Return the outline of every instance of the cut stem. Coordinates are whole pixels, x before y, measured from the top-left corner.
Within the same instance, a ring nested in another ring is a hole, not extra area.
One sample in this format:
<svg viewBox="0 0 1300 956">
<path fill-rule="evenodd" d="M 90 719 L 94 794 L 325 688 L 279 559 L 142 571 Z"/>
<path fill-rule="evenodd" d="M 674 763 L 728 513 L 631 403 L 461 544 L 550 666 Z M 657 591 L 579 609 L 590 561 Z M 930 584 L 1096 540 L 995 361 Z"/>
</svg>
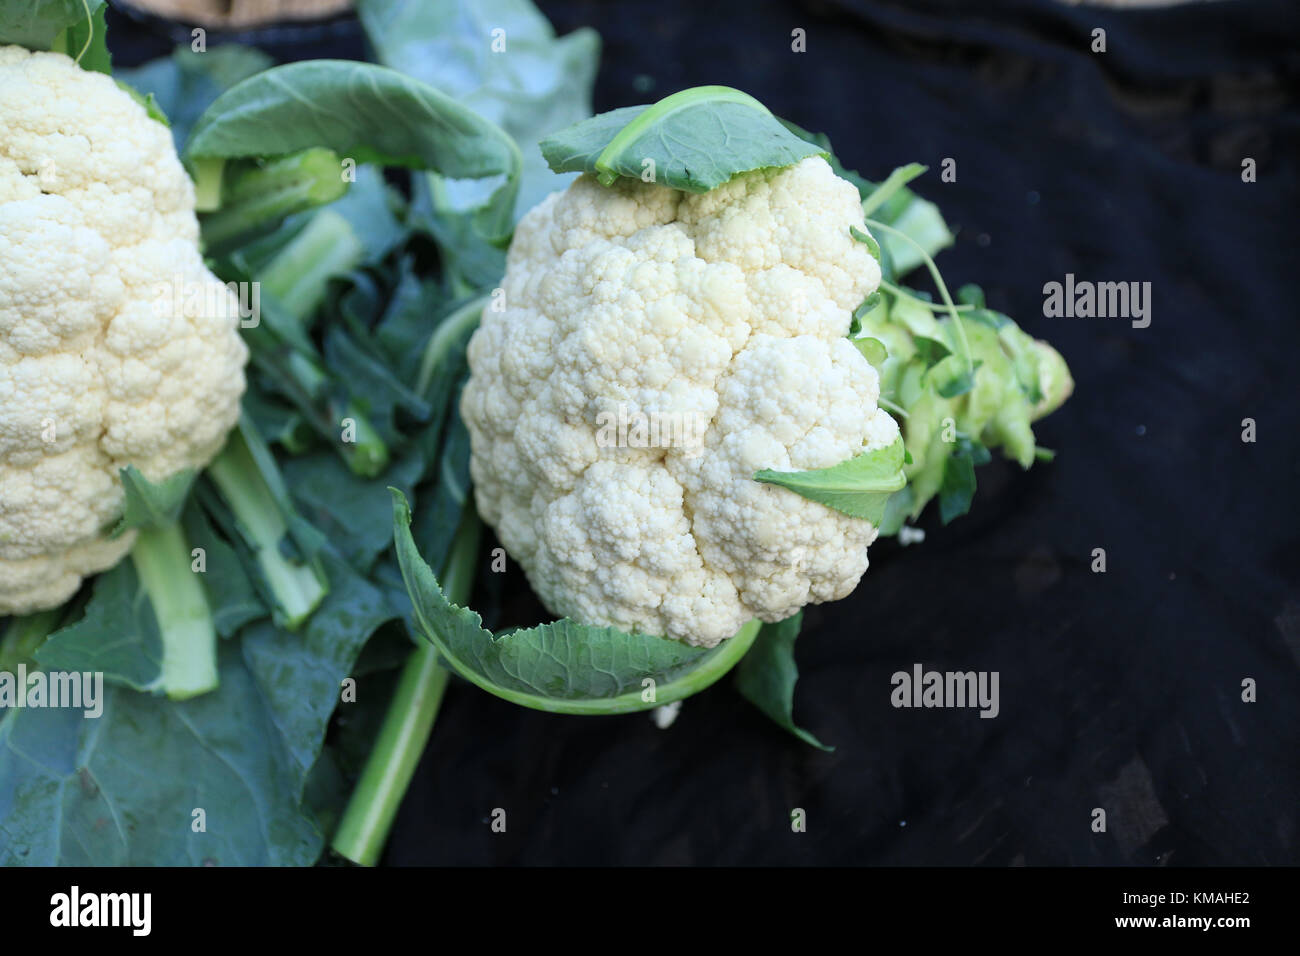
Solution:
<svg viewBox="0 0 1300 956">
<path fill-rule="evenodd" d="M 143 589 L 149 596 L 161 635 L 163 655 L 159 687 L 172 699 L 184 700 L 214 689 L 218 686 L 216 630 L 206 595 L 197 575 L 191 570 L 191 553 L 178 522 L 148 527 L 139 531 L 131 556 Z"/>
<path fill-rule="evenodd" d="M 422 642 L 408 658 L 374 747 L 368 759 L 331 845 L 337 854 L 367 867 L 378 863 L 397 812 L 433 728 L 449 676 L 432 645 Z M 472 507 L 466 507 L 440 580 L 445 594 L 453 604 L 465 605 L 472 589 L 482 525 Z"/>
<path fill-rule="evenodd" d="M 202 209 L 211 209 L 202 222 L 202 234 L 207 251 L 212 252 L 232 247 L 273 227 L 286 217 L 336 200 L 346 193 L 349 184 L 343 179 L 339 157 L 329 149 L 317 147 L 257 164 L 243 164 L 229 168 L 213 167 L 220 178 L 213 182 L 213 172 L 195 163 L 196 179 Z M 214 189 L 217 205 L 213 207 Z"/>
<path fill-rule="evenodd" d="M 296 629 L 322 601 L 327 592 L 325 577 L 313 564 L 290 560 L 281 551 L 280 542 L 289 529 L 280 504 L 253 456 L 241 430 L 237 429 L 231 434 L 223 451 L 210 465 L 207 472 L 233 513 L 243 538 L 254 552 L 275 606 L 275 616 L 290 630 Z"/>
</svg>

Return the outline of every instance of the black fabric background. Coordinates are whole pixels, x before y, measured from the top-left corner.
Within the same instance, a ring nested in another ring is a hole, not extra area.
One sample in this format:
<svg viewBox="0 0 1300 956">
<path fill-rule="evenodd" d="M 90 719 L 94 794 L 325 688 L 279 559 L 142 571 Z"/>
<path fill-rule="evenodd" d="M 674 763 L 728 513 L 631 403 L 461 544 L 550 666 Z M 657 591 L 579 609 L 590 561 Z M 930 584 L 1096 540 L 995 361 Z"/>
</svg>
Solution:
<svg viewBox="0 0 1300 956">
<path fill-rule="evenodd" d="M 670 731 L 657 730 L 646 715 L 602 719 L 550 716 L 517 708 L 463 685 L 453 685 L 396 826 L 385 861 L 392 864 L 1247 864 L 1300 862 L 1300 540 L 1295 495 L 1300 474 L 1300 413 L 1296 399 L 1296 215 L 1300 208 L 1300 9 L 1293 3 L 1231 2 L 1127 13 L 1042 3 L 883 2 L 614 4 L 560 0 L 540 4 L 561 32 L 590 24 L 605 38 L 596 110 L 646 101 L 687 86 L 714 82 L 741 87 L 806 128 L 828 132 L 842 161 L 874 179 L 913 159 L 932 167 L 917 189 L 939 204 L 959 238 L 938 260 L 950 285 L 979 281 L 990 303 L 1063 351 L 1078 383 L 1073 399 L 1036 429 L 1058 460 L 1025 473 L 1000 461 L 983 469 L 973 513 L 945 529 L 930 514 L 923 546 L 875 545 L 871 569 L 851 599 L 807 611 L 796 717 L 837 750 L 820 754 L 770 725 L 725 682 L 688 702 Z M 1001 716 L 983 721 L 973 711 L 892 709 L 889 675 L 912 666 L 1001 672 Z M 1135 330 L 1123 319 L 1044 319 L 1042 285 L 1070 272 L 1080 279 L 1152 282 L 1152 326 Z M 355 26 L 344 22 L 321 32 L 277 36 L 279 56 L 357 55 Z M 142 36 L 123 63 L 165 51 L 166 43 Z M 493 835 L 486 821 L 494 807 L 507 810 L 508 832 Z M 941 158 L 957 160 L 957 183 L 938 182 Z M 792 28 L 807 30 L 807 53 L 789 52 Z M 1092 28 L 1107 30 L 1107 53 L 1089 52 Z M 807 811 L 807 833 L 790 832 L 791 808 Z M 1091 832 L 1092 808 L 1108 810 L 1108 832 Z M 1241 159 L 1257 159 L 1258 182 L 1241 182 Z M 1091 550 L 1106 548 L 1107 573 L 1090 572 Z M 1258 703 L 1241 702 L 1241 681 L 1258 681 Z M 1240 440 L 1245 417 L 1257 420 L 1257 443 Z"/>
</svg>

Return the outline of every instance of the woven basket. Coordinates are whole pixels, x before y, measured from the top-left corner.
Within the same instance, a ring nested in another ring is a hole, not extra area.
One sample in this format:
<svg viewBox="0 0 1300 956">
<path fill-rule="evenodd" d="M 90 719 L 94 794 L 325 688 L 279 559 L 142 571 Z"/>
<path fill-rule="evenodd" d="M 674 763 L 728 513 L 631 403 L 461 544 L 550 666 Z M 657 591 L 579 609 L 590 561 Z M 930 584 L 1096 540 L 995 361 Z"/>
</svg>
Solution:
<svg viewBox="0 0 1300 956">
<path fill-rule="evenodd" d="M 245 28 L 289 21 L 305 21 L 325 19 L 352 8 L 352 0 L 129 0 L 127 5 L 148 13 L 171 20 L 217 28 Z"/>
</svg>

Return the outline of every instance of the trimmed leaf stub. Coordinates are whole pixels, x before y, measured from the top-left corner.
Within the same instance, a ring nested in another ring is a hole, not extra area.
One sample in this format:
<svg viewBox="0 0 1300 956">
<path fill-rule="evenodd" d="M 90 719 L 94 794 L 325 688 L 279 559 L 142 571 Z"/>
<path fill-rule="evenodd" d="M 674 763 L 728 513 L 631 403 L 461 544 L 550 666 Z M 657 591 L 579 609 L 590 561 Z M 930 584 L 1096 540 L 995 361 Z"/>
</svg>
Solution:
<svg viewBox="0 0 1300 956">
<path fill-rule="evenodd" d="M 111 532 L 111 537 L 116 538 L 130 530 L 165 525 L 175 521 L 179 516 L 196 474 L 192 469 L 183 470 L 158 483 L 151 483 L 131 464 L 119 471 L 124 491 L 124 503 L 123 516 Z"/>
<path fill-rule="evenodd" d="M 791 166 L 810 156 L 828 156 L 825 150 L 794 135 L 759 101 L 740 91 L 726 86 L 703 86 L 680 91 L 650 106 L 627 107 L 593 117 L 540 141 L 541 152 L 553 171 L 594 173 L 606 187 L 623 177 L 694 193 L 704 193 L 747 171 Z"/>
<path fill-rule="evenodd" d="M 891 494 L 902 489 L 907 484 L 903 469 L 905 450 L 901 436 L 887 447 L 864 453 L 827 468 L 796 472 L 782 472 L 765 469 L 755 473 L 755 480 L 780 486 L 849 516 L 867 520 L 878 527 L 883 516 L 886 502 Z"/>
</svg>

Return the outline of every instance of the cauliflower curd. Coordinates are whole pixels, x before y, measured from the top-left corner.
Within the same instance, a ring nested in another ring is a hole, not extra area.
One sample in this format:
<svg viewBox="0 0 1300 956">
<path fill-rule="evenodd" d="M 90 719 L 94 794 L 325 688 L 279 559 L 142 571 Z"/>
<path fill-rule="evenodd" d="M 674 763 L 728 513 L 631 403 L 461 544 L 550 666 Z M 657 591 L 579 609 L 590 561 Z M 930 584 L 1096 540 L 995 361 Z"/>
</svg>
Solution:
<svg viewBox="0 0 1300 956">
<path fill-rule="evenodd" d="M 153 482 L 205 464 L 217 453 L 239 413 L 247 351 L 239 336 L 237 302 L 205 267 L 199 248 L 193 186 L 175 153 L 170 133 L 106 75 L 81 70 L 68 56 L 0 46 L 0 446 L 0 616 L 57 606 L 74 593 L 83 576 L 109 568 L 130 549 L 134 535 L 104 536 L 123 510 L 119 470 L 131 463 Z"/>
<path fill-rule="evenodd" d="M 751 619 L 780 621 L 809 604 L 835 600 L 850 594 L 865 570 L 876 528 L 784 489 L 753 480 L 757 470 L 801 471 L 822 468 L 891 444 L 900 436 L 892 416 L 877 407 L 878 374 L 846 336 L 853 311 L 880 283 L 879 265 L 849 227 L 866 232 L 858 192 L 818 156 L 790 167 L 746 173 L 707 193 L 692 194 L 624 179 L 607 188 L 586 174 L 523 217 L 509 251 L 502 304 L 489 304 L 469 345 L 470 376 L 460 407 L 472 439 L 472 470 L 477 506 L 551 612 L 589 624 L 609 625 L 713 647 Z M 634 430 L 617 443 L 602 439 L 601 425 L 619 417 L 704 423 L 702 443 L 637 443 Z"/>
</svg>

